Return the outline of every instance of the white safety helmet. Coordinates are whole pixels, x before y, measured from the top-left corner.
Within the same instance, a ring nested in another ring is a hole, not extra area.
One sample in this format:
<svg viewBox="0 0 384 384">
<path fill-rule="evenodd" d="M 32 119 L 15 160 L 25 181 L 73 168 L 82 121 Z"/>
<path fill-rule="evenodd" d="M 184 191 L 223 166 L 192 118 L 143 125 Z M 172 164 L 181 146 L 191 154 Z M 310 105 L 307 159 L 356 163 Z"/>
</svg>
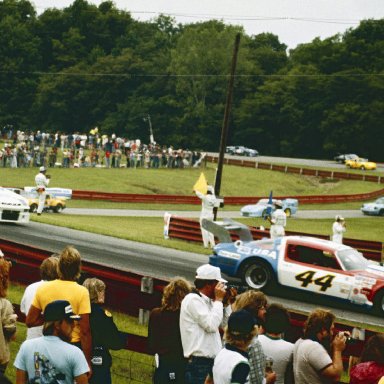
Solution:
<svg viewBox="0 0 384 384">
<path fill-rule="evenodd" d="M 46 168 L 43 166 L 42 165 L 39 169 L 39 170 L 41 173 L 46 172 Z"/>
<path fill-rule="evenodd" d="M 214 187 L 210 185 L 208 185 L 207 188 L 207 192 L 209 192 L 213 194 L 214 194 Z"/>
</svg>

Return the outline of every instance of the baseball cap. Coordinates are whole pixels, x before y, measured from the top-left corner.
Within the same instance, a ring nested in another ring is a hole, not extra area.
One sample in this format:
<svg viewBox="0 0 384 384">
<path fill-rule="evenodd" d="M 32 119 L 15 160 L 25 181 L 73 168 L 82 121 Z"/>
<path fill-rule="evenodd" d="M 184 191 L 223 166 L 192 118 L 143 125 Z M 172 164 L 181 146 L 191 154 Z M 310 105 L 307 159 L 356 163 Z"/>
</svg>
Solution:
<svg viewBox="0 0 384 384">
<path fill-rule="evenodd" d="M 238 311 L 231 313 L 228 320 L 228 330 L 232 333 L 242 334 L 246 335 L 252 331 L 255 325 L 257 325 L 257 319 L 248 311 L 243 309 Z"/>
<path fill-rule="evenodd" d="M 46 170 L 47 169 L 43 166 L 42 165 L 39 169 L 40 172 L 45 172 Z"/>
<path fill-rule="evenodd" d="M 215 280 L 220 282 L 227 283 L 227 281 L 221 277 L 221 273 L 220 268 L 207 264 L 205 264 L 197 268 L 196 273 L 196 279 L 209 280 Z"/>
<path fill-rule="evenodd" d="M 78 315 L 74 314 L 71 305 L 69 301 L 63 300 L 57 300 L 50 303 L 45 307 L 44 314 L 44 321 L 55 321 L 67 319 L 70 320 L 78 320 L 82 318 Z"/>
<path fill-rule="evenodd" d="M 345 220 L 342 216 L 338 215 L 335 217 L 336 222 L 337 220 L 344 221 Z"/>
</svg>

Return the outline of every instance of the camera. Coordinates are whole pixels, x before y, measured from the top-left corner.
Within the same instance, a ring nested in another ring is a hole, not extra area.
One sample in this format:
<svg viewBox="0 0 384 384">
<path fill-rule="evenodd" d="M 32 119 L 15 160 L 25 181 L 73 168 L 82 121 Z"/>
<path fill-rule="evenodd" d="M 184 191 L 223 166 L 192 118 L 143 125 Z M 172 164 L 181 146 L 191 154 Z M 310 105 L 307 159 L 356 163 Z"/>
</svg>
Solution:
<svg viewBox="0 0 384 384">
<path fill-rule="evenodd" d="M 232 290 L 230 289 L 235 289 L 238 295 L 246 291 L 247 289 L 247 287 L 233 284 L 227 284 L 226 289 L 227 293 L 228 293 Z"/>
<path fill-rule="evenodd" d="M 349 345 L 355 344 L 358 340 L 352 337 L 349 333 L 345 332 L 344 331 L 344 335 L 346 338 L 346 344 Z"/>
</svg>

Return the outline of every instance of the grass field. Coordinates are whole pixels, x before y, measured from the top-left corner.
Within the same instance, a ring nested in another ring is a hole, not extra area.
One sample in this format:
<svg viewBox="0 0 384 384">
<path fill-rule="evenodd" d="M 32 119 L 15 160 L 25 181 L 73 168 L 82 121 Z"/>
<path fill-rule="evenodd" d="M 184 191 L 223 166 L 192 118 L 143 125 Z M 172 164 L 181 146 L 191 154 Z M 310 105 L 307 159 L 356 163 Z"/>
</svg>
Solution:
<svg viewBox="0 0 384 384">
<path fill-rule="evenodd" d="M 76 190 L 92 190 L 96 191 L 147 194 L 162 194 L 193 195 L 193 187 L 201 172 L 203 171 L 209 183 L 214 183 L 216 169 L 213 164 L 209 164 L 203 169 L 117 169 L 113 168 L 109 169 L 90 168 L 68 169 L 52 168 L 47 171 L 52 177 L 50 186 L 55 187 L 70 188 Z M 370 182 L 343 180 L 327 182 L 318 177 L 287 174 L 275 171 L 229 166 L 224 166 L 221 191 L 221 196 L 268 196 L 272 189 L 275 196 L 347 194 L 357 194 L 369 192 L 380 189 L 380 185 Z M 0 182 L 1 186 L 21 187 L 34 185 L 34 178 L 37 172 L 36 168 L 22 168 L 18 169 L 0 168 Z"/>
</svg>

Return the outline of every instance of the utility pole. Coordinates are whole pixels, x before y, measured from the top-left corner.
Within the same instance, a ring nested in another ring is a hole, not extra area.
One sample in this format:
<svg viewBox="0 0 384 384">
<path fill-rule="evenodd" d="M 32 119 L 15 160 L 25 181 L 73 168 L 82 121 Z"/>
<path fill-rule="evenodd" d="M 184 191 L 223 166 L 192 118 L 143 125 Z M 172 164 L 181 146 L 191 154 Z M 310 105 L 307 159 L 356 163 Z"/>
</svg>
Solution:
<svg viewBox="0 0 384 384">
<path fill-rule="evenodd" d="M 231 68 L 231 72 L 228 86 L 224 116 L 221 134 L 221 138 L 219 155 L 217 171 L 215 181 L 215 195 L 218 196 L 220 195 L 221 182 L 222 176 L 222 172 L 224 160 L 224 156 L 226 145 L 228 133 L 229 118 L 230 114 L 232 101 L 234 82 L 234 78 L 236 69 L 237 61 L 240 39 L 240 32 L 236 36 L 235 41 L 232 60 Z M 214 207 L 214 220 L 216 220 L 218 207 Z"/>
</svg>

